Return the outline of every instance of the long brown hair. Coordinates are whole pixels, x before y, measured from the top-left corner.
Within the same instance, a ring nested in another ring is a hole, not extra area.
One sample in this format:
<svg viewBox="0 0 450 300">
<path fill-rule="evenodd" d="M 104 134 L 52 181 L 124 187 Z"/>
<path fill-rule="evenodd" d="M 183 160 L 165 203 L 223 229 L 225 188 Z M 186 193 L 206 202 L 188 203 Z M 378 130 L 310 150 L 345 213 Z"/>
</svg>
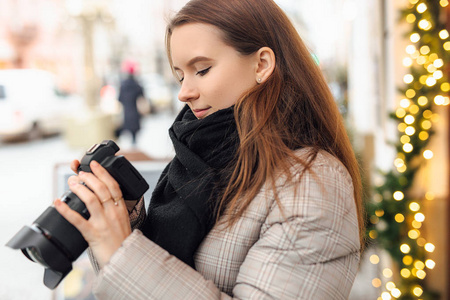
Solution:
<svg viewBox="0 0 450 300">
<path fill-rule="evenodd" d="M 364 234 L 363 207 L 361 197 L 361 182 L 359 167 L 336 104 L 322 73 L 287 16 L 272 0 L 190 0 L 172 19 L 167 28 L 166 37 L 166 45 L 170 62 L 170 38 L 174 28 L 187 23 L 203 23 L 215 26 L 223 32 L 223 39 L 226 44 L 233 47 L 243 55 L 249 55 L 266 46 L 274 51 L 276 59 L 276 66 L 271 76 L 264 82 L 256 86 L 241 97 L 235 106 L 235 116 L 240 142 L 236 164 L 233 168 L 228 184 L 219 203 L 220 209 L 225 207 L 233 212 L 229 218 L 231 225 L 240 217 L 264 184 L 269 181 L 275 193 L 276 176 L 281 169 L 291 181 L 292 177 L 290 170 L 293 161 L 300 162 L 308 169 L 319 150 L 323 149 L 339 159 L 346 167 L 352 177 L 359 224 L 361 242 Z M 301 161 L 293 150 L 309 146 L 314 150 L 308 161 Z"/>
</svg>

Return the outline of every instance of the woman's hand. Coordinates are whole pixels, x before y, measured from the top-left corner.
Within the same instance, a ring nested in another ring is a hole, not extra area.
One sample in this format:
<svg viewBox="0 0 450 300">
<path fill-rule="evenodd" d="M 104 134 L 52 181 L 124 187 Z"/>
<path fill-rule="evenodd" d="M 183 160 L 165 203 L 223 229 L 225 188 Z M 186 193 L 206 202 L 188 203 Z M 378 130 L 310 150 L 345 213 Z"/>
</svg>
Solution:
<svg viewBox="0 0 450 300">
<path fill-rule="evenodd" d="M 123 199 L 121 191 L 118 184 L 115 180 L 101 165 L 92 160 L 90 167 L 93 173 L 80 172 L 77 176 L 71 176 L 68 181 L 71 191 L 77 195 L 85 204 L 91 216 L 88 220 L 84 219 L 81 215 L 69 208 L 67 204 L 57 199 L 54 204 L 56 209 L 62 216 L 79 230 L 89 245 L 100 266 L 104 266 L 126 238 L 131 234 L 131 230 L 127 208 Z M 79 164 L 79 161 L 72 161 L 71 168 L 75 171 Z M 87 187 L 81 184 L 83 181 Z"/>
</svg>

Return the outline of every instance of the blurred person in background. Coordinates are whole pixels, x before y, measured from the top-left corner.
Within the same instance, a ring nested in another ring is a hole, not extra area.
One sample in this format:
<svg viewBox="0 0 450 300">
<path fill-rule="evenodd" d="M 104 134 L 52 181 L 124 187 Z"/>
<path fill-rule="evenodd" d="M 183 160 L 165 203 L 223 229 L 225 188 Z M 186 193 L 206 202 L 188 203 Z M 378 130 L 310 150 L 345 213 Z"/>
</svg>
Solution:
<svg viewBox="0 0 450 300">
<path fill-rule="evenodd" d="M 131 61 L 125 61 L 123 65 L 123 69 L 127 77 L 121 82 L 118 100 L 119 100 L 123 107 L 123 126 L 115 133 L 119 137 L 124 131 L 128 131 L 131 135 L 132 139 L 132 145 L 135 146 L 137 142 L 137 134 L 141 127 L 140 124 L 141 115 L 138 109 L 138 101 L 145 101 L 143 88 L 137 81 L 135 77 L 137 66 L 137 64 Z"/>
<path fill-rule="evenodd" d="M 143 199 L 125 202 L 116 181 L 99 164 L 91 163 L 92 173 L 81 173 L 68 179 L 70 187 L 85 203 L 91 215 L 87 221 L 59 200 L 54 201 L 56 209 L 80 231 L 89 244 L 93 265 L 98 274 L 93 292 L 98 299 L 275 299 L 347 299 L 357 272 L 364 233 L 363 211 L 359 168 L 336 104 L 322 73 L 285 13 L 271 0 L 192 0 L 177 13 L 167 27 L 167 52 L 174 74 L 181 84 L 179 100 L 186 104 L 169 130 L 176 155 L 163 172 L 153 193 L 146 213 Z M 76 159 L 71 166 L 75 171 L 79 163 Z"/>
</svg>

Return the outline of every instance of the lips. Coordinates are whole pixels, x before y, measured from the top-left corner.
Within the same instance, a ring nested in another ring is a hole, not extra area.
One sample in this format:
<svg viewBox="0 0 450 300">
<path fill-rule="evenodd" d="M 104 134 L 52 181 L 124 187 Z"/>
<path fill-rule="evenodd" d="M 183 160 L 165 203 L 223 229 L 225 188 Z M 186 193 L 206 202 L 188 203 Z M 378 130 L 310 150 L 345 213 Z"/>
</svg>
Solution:
<svg viewBox="0 0 450 300">
<path fill-rule="evenodd" d="M 206 116 L 208 112 L 210 109 L 210 107 L 202 109 L 194 109 L 192 110 L 197 118 L 200 119 Z"/>
</svg>

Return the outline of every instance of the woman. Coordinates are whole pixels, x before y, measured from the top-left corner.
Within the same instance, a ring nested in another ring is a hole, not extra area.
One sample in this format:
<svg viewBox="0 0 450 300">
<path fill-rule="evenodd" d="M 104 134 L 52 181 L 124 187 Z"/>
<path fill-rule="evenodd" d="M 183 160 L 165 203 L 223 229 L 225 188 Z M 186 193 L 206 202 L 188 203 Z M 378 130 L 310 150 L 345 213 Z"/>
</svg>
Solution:
<svg viewBox="0 0 450 300">
<path fill-rule="evenodd" d="M 172 19 L 167 30 L 168 57 L 175 75 L 181 82 L 179 100 L 187 103 L 169 131 L 177 155 L 164 171 L 153 194 L 146 219 L 142 201 L 123 201 L 119 186 L 100 165 L 92 163 L 93 174 L 79 174 L 69 180 L 72 189 L 86 204 L 91 214 L 88 222 L 57 200 L 54 205 L 64 217 L 78 228 L 90 245 L 98 275 L 94 292 L 99 299 L 225 299 L 233 297 L 241 299 L 347 299 L 358 267 L 363 229 L 360 181 L 358 167 L 336 105 L 321 73 L 288 18 L 272 0 L 192 0 Z M 81 185 L 84 181 L 92 191 Z M 74 161 L 72 168 L 76 169 L 78 162 Z"/>
</svg>

